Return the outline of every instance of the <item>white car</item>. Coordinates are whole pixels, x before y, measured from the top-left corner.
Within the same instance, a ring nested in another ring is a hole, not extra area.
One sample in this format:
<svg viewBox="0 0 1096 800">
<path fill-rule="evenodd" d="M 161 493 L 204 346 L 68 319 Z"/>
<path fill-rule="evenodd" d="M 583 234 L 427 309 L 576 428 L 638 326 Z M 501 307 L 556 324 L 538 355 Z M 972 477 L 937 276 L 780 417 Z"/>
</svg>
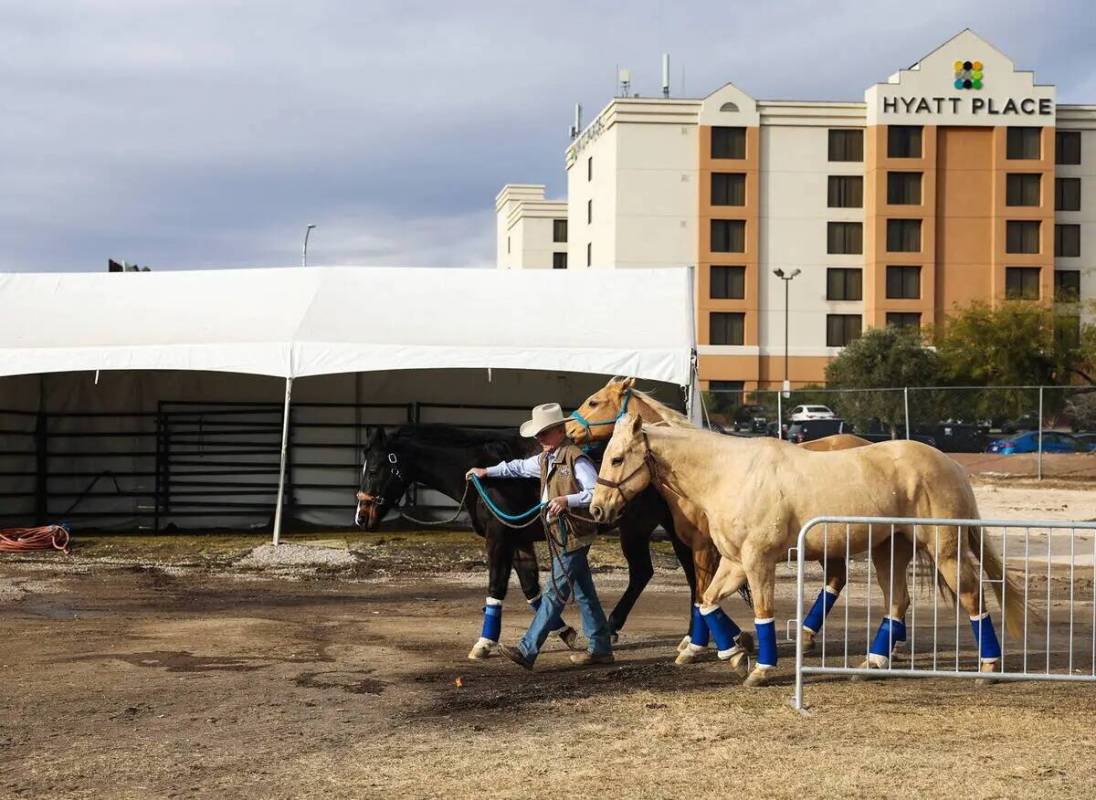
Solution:
<svg viewBox="0 0 1096 800">
<path fill-rule="evenodd" d="M 790 422 L 799 422 L 811 420 L 822 420 L 835 419 L 836 415 L 830 408 L 820 405 L 800 405 L 791 410 L 789 418 Z"/>
</svg>

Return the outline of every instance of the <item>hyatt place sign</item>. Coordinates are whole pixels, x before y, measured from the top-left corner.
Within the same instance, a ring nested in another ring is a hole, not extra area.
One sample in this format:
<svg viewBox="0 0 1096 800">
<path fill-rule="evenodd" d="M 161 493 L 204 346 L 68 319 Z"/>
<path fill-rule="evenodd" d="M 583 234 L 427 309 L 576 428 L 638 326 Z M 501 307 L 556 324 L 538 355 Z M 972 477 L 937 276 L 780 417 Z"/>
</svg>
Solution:
<svg viewBox="0 0 1096 800">
<path fill-rule="evenodd" d="M 882 113 L 926 114 L 967 113 L 974 115 L 1001 116 L 1042 116 L 1054 114 L 1052 98 L 1040 98 L 1004 99 L 972 96 L 960 97 L 902 97 L 882 97 Z"/>
</svg>

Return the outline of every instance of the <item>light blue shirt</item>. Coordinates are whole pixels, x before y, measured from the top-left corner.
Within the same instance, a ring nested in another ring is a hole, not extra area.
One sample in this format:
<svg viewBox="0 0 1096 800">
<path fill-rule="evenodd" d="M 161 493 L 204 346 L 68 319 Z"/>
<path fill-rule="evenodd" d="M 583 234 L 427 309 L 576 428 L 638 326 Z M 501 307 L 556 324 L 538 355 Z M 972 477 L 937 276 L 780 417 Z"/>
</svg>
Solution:
<svg viewBox="0 0 1096 800">
<path fill-rule="evenodd" d="M 569 508 L 584 507 L 590 505 L 598 474 L 591 460 L 585 456 L 580 456 L 575 462 L 575 478 L 582 490 L 566 496 Z M 487 468 L 487 476 L 493 478 L 531 478 L 540 479 L 539 454 L 527 458 L 508 461 Z M 549 471 L 555 459 L 555 451 L 551 451 L 547 457 Z M 542 502 L 548 501 L 546 484 Z"/>
</svg>

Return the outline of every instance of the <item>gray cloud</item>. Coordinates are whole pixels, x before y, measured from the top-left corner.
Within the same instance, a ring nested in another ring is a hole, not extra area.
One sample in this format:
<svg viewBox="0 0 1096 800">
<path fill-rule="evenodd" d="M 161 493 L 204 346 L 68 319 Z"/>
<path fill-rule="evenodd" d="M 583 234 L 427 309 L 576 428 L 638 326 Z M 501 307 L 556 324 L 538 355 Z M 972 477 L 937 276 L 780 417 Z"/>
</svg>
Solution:
<svg viewBox="0 0 1096 800">
<path fill-rule="evenodd" d="M 1046 82 L 1056 83 L 1063 102 L 1096 102 L 1096 17 L 1087 3 L 1001 3 L 964 13 L 950 3 L 666 3 L 355 2 L 331 0 L 301 4 L 244 2 L 115 0 L 39 3 L 0 7 L 0 93 L 6 107 L 0 134 L 0 270 L 101 269 L 108 254 L 166 268 L 295 264 L 305 223 L 319 224 L 312 248 L 314 263 L 484 266 L 493 260 L 493 197 L 504 182 L 543 182 L 558 196 L 564 188 L 562 156 L 573 102 L 582 101 L 589 119 L 612 95 L 616 64 L 631 66 L 637 92 L 657 91 L 660 52 L 671 51 L 676 92 L 699 97 L 730 79 L 759 98 L 857 99 L 869 85 L 920 57 L 966 25 L 972 27 Z"/>
</svg>

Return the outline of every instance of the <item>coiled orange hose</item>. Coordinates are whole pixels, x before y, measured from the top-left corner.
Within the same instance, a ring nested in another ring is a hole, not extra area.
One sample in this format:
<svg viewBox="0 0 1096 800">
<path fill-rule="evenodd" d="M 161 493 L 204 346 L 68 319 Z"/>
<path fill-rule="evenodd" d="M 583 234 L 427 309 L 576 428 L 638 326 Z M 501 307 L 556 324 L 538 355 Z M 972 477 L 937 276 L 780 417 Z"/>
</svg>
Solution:
<svg viewBox="0 0 1096 800">
<path fill-rule="evenodd" d="M 62 525 L 49 525 L 30 528 L 16 528 L 0 530 L 0 552 L 19 552 L 55 549 L 68 553 L 69 533 Z"/>
</svg>

